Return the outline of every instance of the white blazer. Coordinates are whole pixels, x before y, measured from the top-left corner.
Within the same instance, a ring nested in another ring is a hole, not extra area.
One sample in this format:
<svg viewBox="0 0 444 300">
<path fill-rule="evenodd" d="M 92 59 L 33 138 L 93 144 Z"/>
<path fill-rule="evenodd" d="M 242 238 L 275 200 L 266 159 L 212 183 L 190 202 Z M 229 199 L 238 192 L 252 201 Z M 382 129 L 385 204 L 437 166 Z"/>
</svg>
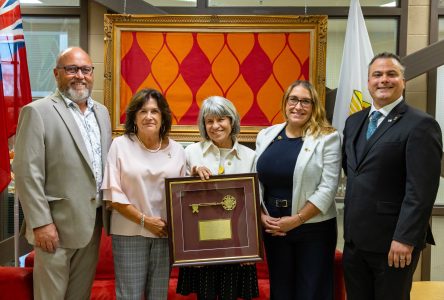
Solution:
<svg viewBox="0 0 444 300">
<path fill-rule="evenodd" d="M 338 131 L 325 135 L 320 135 L 316 138 L 312 136 L 306 136 L 296 163 L 293 176 L 292 211 L 293 216 L 304 207 L 305 203 L 309 201 L 319 209 L 321 213 L 307 221 L 307 223 L 312 223 L 324 221 L 336 217 L 335 197 L 339 181 L 341 166 L 341 143 Z M 282 123 L 267 128 L 259 132 L 256 141 L 256 152 L 258 160 L 263 152 L 272 142 L 283 129 L 287 123 Z M 263 199 L 263 186 L 260 182 L 260 189 L 261 199 Z"/>
</svg>

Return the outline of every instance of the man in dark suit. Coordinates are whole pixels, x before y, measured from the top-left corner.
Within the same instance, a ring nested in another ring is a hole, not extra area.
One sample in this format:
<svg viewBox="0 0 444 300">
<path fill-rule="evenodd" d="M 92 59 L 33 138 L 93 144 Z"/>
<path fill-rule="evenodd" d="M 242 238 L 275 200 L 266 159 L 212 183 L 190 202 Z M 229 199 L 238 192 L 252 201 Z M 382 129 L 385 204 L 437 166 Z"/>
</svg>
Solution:
<svg viewBox="0 0 444 300">
<path fill-rule="evenodd" d="M 85 51 L 77 47 L 72 47 L 61 52 L 57 58 L 54 74 L 58 87 L 56 92 L 42 99 L 33 102 L 22 108 L 20 115 L 15 148 L 16 153 L 13 164 L 15 174 L 16 188 L 23 209 L 26 226 L 26 238 L 34 246 L 35 258 L 33 275 L 34 281 L 34 300 L 61 299 L 89 299 L 97 262 L 102 224 L 107 228 L 109 213 L 102 206 L 100 187 L 106 157 L 111 141 L 111 130 L 109 114 L 105 106 L 91 99 L 94 75 L 91 58 Z"/>
<path fill-rule="evenodd" d="M 407 105 L 402 96 L 405 85 L 404 68 L 398 56 L 385 52 L 375 56 L 369 64 L 368 88 L 373 100 L 372 106 L 352 115 L 347 119 L 344 131 L 343 152 L 343 167 L 347 177 L 347 183 L 345 200 L 344 233 L 345 241 L 343 259 L 347 295 L 349 300 L 382 299 L 409 299 L 413 274 L 417 265 L 420 253 L 426 242 L 435 244 L 429 226 L 429 220 L 439 185 L 440 167 L 442 152 L 442 134 L 438 123 L 430 116 Z"/>
</svg>

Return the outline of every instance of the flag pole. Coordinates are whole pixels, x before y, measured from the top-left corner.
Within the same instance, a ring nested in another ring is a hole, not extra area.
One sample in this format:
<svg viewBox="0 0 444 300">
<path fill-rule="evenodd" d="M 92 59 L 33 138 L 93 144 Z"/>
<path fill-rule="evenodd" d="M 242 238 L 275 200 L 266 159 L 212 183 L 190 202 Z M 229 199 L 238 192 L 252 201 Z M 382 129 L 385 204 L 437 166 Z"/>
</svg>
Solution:
<svg viewBox="0 0 444 300">
<path fill-rule="evenodd" d="M 14 214 L 14 263 L 15 267 L 19 267 L 19 203 L 18 198 L 17 191 L 15 191 L 14 196 L 14 210 L 13 208 Z"/>
</svg>

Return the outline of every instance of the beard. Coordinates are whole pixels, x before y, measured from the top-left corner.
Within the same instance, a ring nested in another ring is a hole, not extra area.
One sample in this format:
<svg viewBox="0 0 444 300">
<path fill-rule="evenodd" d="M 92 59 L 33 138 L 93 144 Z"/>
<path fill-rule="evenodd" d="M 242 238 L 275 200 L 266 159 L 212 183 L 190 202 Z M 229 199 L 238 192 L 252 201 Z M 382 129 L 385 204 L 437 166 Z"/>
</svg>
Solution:
<svg viewBox="0 0 444 300">
<path fill-rule="evenodd" d="M 91 93 L 91 89 L 87 88 L 81 89 L 83 90 L 76 90 L 71 87 L 69 87 L 64 90 L 60 92 L 67 98 L 71 100 L 76 103 L 85 101 L 90 97 Z"/>
</svg>

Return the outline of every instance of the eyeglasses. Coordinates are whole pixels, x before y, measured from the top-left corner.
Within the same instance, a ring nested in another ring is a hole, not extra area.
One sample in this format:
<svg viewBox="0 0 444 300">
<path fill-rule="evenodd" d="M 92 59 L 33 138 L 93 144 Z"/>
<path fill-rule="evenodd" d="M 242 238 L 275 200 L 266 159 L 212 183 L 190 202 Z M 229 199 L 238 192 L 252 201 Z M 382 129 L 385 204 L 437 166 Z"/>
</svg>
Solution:
<svg viewBox="0 0 444 300">
<path fill-rule="evenodd" d="M 74 65 L 69 65 L 67 66 L 57 66 L 58 69 L 64 69 L 65 73 L 69 75 L 75 75 L 77 74 L 80 69 L 82 73 L 84 75 L 90 75 L 93 73 L 94 67 L 92 66 L 81 66 L 81 67 Z"/>
<path fill-rule="evenodd" d="M 308 98 L 304 98 L 300 99 L 298 97 L 294 96 L 290 96 L 287 101 L 287 105 L 291 107 L 296 107 L 298 103 L 304 108 L 308 108 L 309 107 L 313 104 L 313 100 Z"/>
</svg>

